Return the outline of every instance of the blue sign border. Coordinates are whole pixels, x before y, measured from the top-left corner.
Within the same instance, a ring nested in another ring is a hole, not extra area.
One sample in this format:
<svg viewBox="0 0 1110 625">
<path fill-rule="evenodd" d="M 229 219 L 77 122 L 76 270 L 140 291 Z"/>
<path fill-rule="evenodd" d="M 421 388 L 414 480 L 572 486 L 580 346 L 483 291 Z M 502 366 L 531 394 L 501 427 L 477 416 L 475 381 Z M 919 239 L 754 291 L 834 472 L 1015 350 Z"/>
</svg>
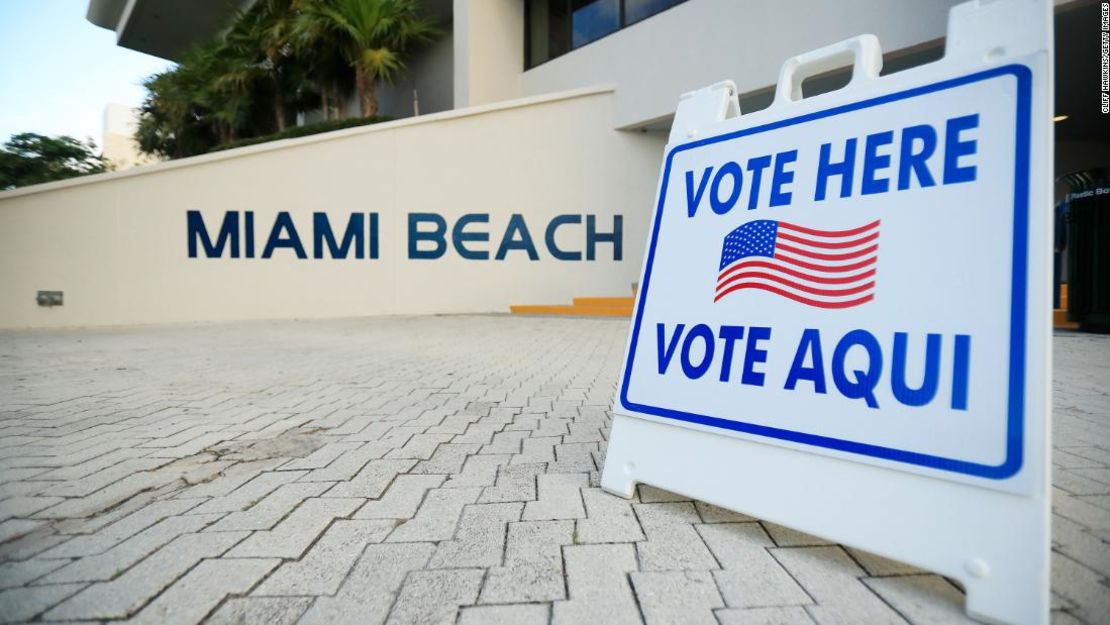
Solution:
<svg viewBox="0 0 1110 625">
<path fill-rule="evenodd" d="M 621 405 L 628 410 L 698 424 L 947 471 L 991 479 L 1005 479 L 1017 473 L 1023 464 L 1025 348 L 1029 190 L 1031 99 L 1032 72 L 1026 65 L 1011 64 L 911 89 L 675 146 L 667 155 L 637 311 L 620 394 Z M 650 287 L 652 270 L 673 158 L 677 153 L 703 146 L 920 96 L 998 77 L 1011 74 L 1017 81 L 1013 232 L 1006 457 L 1001 465 L 988 465 L 824 436 L 635 403 L 628 399 L 628 388 L 641 326 L 643 310 Z"/>
</svg>

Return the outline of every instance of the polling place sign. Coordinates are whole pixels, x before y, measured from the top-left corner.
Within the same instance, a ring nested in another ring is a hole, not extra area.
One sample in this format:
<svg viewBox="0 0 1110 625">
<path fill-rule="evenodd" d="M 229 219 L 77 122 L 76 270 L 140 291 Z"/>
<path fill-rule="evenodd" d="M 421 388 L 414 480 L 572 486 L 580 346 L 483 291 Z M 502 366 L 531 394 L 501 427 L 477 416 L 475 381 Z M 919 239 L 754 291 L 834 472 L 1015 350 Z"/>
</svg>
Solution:
<svg viewBox="0 0 1110 625">
<path fill-rule="evenodd" d="M 947 52 L 941 61 L 880 79 L 881 55 L 876 37 L 862 36 L 791 59 L 782 69 L 775 103 L 765 111 L 740 116 L 734 86 L 726 82 L 686 95 L 680 102 L 665 159 L 618 398 L 603 487 L 628 496 L 635 482 L 653 484 L 940 572 L 964 581 L 972 615 L 1009 622 L 1042 622 L 1047 618 L 1048 276 L 1050 94 L 1048 2 L 1014 0 L 953 8 Z M 840 91 L 803 100 L 800 87 L 804 78 L 851 62 L 854 78 Z"/>
</svg>

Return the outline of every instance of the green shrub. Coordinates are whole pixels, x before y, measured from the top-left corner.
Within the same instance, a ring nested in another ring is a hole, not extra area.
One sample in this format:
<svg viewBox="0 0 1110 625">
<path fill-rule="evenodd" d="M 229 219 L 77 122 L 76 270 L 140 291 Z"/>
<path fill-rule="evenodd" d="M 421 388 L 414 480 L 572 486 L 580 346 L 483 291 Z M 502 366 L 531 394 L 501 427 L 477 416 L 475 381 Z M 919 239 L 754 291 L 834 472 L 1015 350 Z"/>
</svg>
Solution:
<svg viewBox="0 0 1110 625">
<path fill-rule="evenodd" d="M 291 127 L 283 131 L 261 136 L 242 139 L 221 144 L 210 149 L 209 153 L 273 141 L 307 136 L 320 133 L 383 122 L 393 120 L 387 116 L 374 116 L 372 117 L 355 117 L 343 119 L 322 121 L 302 126 Z"/>
</svg>

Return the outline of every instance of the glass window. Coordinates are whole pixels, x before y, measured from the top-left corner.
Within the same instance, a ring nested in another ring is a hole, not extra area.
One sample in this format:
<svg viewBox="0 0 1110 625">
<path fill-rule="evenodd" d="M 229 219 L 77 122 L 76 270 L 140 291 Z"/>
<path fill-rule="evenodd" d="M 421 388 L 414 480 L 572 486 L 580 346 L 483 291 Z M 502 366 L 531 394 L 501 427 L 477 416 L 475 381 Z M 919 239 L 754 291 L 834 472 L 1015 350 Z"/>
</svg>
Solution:
<svg viewBox="0 0 1110 625">
<path fill-rule="evenodd" d="M 526 65 L 532 67 L 570 51 L 570 12 L 567 0 L 529 0 L 526 9 L 527 28 L 526 33 Z"/>
<path fill-rule="evenodd" d="M 531 68 L 557 57 L 678 4 L 686 0 L 525 0 L 525 68 Z"/>
<path fill-rule="evenodd" d="M 620 25 L 620 5 L 619 0 L 572 0 L 572 48 L 576 48 L 598 39 L 619 29 Z"/>
<path fill-rule="evenodd" d="M 624 0 L 624 25 L 630 25 L 678 4 L 686 0 Z"/>
</svg>

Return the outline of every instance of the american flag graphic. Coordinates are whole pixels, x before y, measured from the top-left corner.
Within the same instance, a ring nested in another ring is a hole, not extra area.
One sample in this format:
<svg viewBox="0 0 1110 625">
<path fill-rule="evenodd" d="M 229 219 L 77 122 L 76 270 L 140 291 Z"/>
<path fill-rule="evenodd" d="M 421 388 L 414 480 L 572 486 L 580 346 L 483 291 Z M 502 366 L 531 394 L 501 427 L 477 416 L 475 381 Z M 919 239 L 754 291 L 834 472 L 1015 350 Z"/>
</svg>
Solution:
<svg viewBox="0 0 1110 625">
<path fill-rule="evenodd" d="M 734 292 L 744 289 L 760 289 L 811 306 L 830 309 L 851 308 L 873 300 L 878 252 L 879 220 L 848 230 L 819 230 L 777 220 L 754 220 L 741 225 L 724 237 L 715 298 L 715 302 Z"/>
</svg>

